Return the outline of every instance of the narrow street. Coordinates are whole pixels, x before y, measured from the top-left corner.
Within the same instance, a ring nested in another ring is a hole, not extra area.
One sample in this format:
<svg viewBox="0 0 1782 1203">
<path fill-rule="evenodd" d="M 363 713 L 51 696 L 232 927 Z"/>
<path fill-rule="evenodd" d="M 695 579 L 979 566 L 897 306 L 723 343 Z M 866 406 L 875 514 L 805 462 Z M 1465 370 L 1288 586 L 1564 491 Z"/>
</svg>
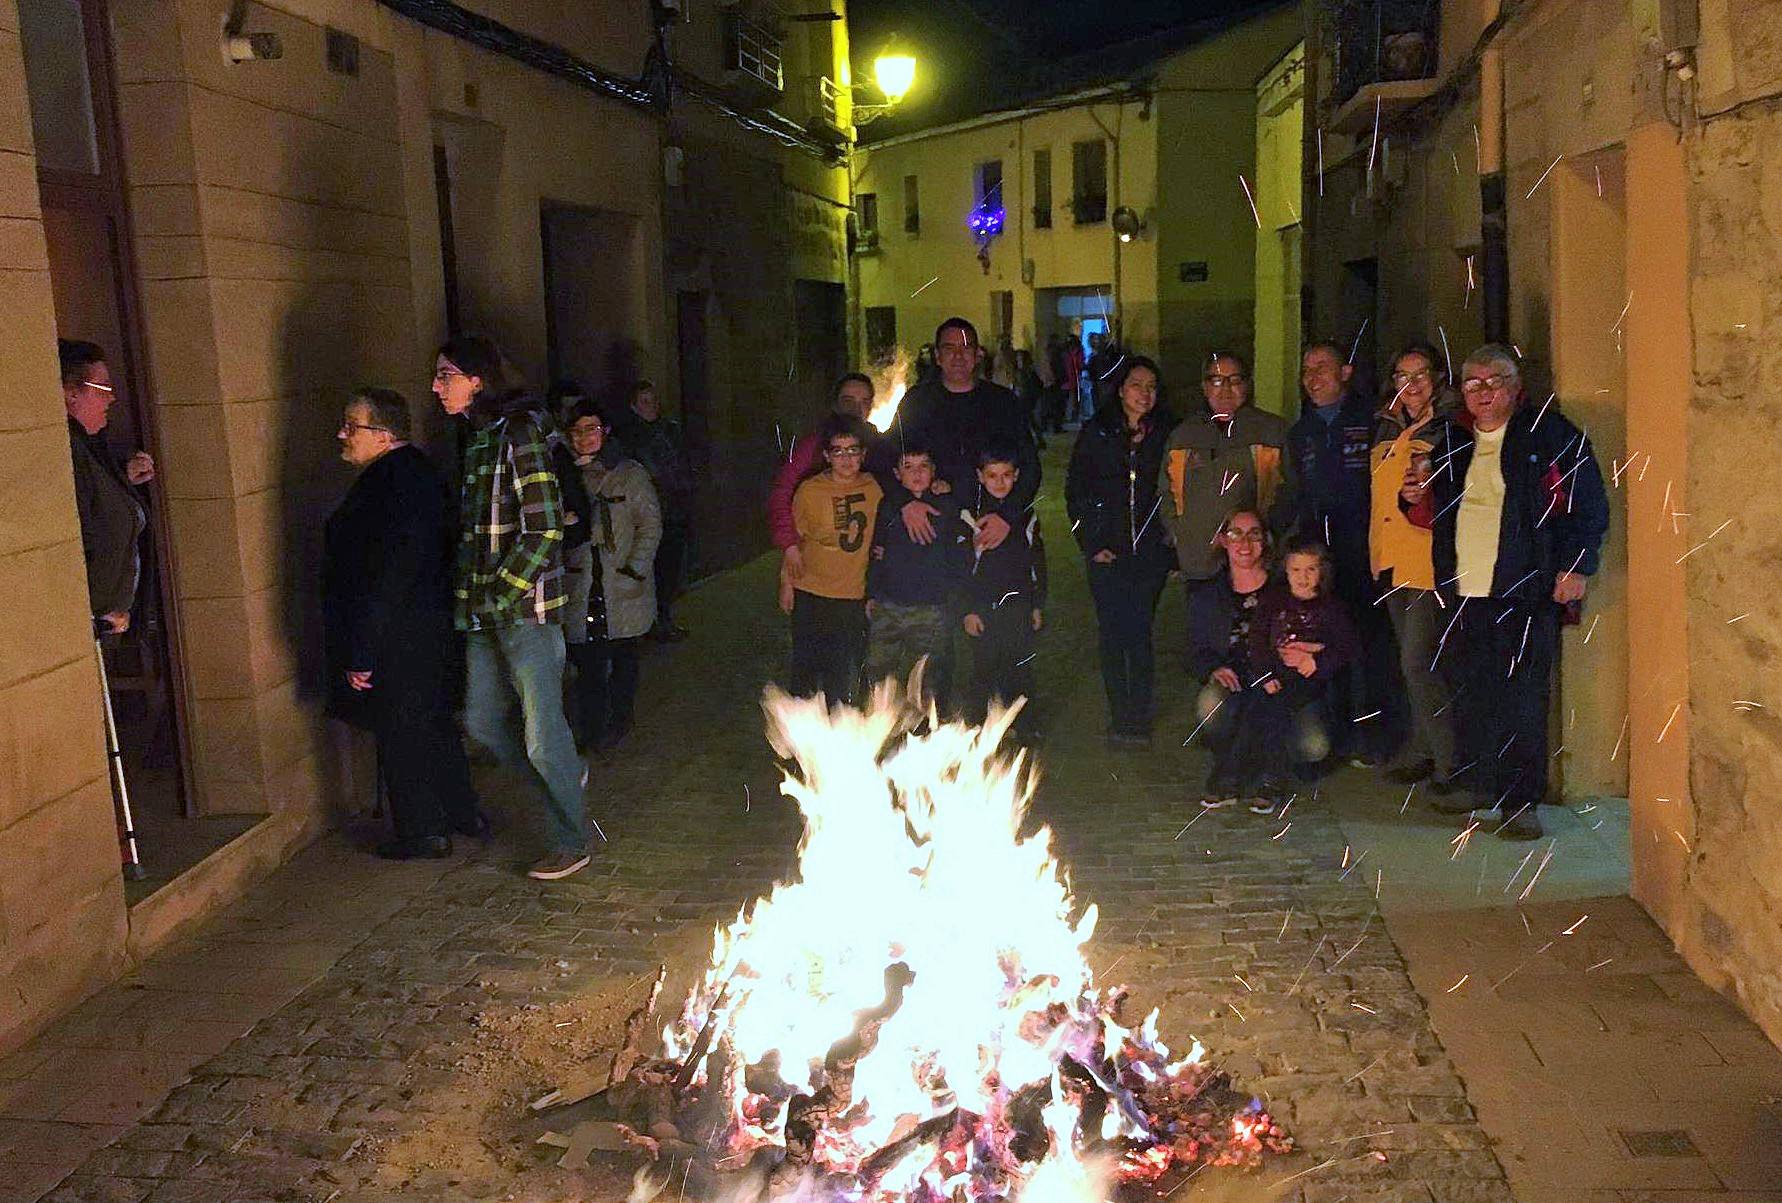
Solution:
<svg viewBox="0 0 1782 1203">
<path fill-rule="evenodd" d="M 1208 1169 L 1181 1188 L 1181 1199 L 1481 1203 L 1782 1202 L 1782 1058 L 1735 1009 L 1699 984 L 1633 902 L 1622 891 L 1627 843 L 1610 801 L 1558 819 L 1540 878 L 1517 910 L 1536 865 L 1484 833 L 1454 855 L 1455 827 L 1374 776 L 1343 768 L 1281 820 L 1197 808 L 1202 755 L 1181 745 L 1191 726 L 1177 656 L 1181 598 L 1172 591 L 1159 617 L 1164 713 L 1152 753 L 1106 752 L 1093 623 L 1061 502 L 1064 442 L 1053 441 L 1041 505 L 1055 583 L 1038 673 L 1046 739 L 1036 814 L 1053 827 L 1077 897 L 1102 907 L 1091 958 L 1102 981 L 1130 983 L 1138 1014 L 1157 1004 L 1171 1046 L 1199 1038 L 1239 1085 L 1265 1099 L 1303 1149 L 1254 1176 Z M 551 886 L 524 879 L 528 818 L 495 776 L 483 778 L 501 838 L 436 864 L 384 865 L 332 836 L 296 859 L 195 938 L 94 997 L 0 1066 L 0 1201 L 201 1203 L 208 1200 L 623 1199 L 633 1168 L 616 1160 L 579 1173 L 557 1169 L 526 1106 L 570 1069 L 609 1053 L 657 963 L 669 963 L 668 1009 L 708 954 L 712 932 L 789 865 L 799 826 L 762 733 L 759 690 L 783 658 L 783 620 L 774 607 L 770 559 L 703 582 L 683 604 L 691 639 L 647 655 L 639 727 L 613 763 L 594 767 L 593 811 L 611 838 L 590 871 Z"/>
</svg>

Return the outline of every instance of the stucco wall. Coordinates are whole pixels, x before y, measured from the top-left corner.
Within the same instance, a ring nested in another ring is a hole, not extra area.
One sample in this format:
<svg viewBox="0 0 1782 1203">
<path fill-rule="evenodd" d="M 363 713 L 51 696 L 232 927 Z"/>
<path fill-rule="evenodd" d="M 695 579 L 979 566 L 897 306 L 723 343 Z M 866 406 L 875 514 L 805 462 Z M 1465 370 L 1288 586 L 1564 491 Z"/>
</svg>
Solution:
<svg viewBox="0 0 1782 1203">
<path fill-rule="evenodd" d="M 59 1009 L 117 972 L 124 953 L 124 920 L 119 862 L 105 771 L 97 678 L 88 615 L 84 567 L 74 502 L 65 411 L 58 401 L 55 325 L 15 4 L 0 4 L 0 74 L 6 102 L 0 108 L 0 264 L 0 360 L 10 383 L 0 404 L 0 595 L 8 599 L 9 615 L 0 626 L 0 1052 L 17 1043 Z"/>
</svg>

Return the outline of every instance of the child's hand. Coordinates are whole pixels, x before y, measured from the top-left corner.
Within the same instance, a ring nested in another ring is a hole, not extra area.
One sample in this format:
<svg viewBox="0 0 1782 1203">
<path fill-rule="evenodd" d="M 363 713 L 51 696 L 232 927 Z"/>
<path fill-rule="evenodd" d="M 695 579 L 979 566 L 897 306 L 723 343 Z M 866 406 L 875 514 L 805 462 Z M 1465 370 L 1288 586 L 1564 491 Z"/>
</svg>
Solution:
<svg viewBox="0 0 1782 1203">
<path fill-rule="evenodd" d="M 1032 610 L 1031 615 L 1031 621 L 1033 630 L 1037 632 L 1043 628 L 1043 611 L 1037 608 Z"/>
<path fill-rule="evenodd" d="M 794 598 L 795 590 L 791 581 L 782 575 L 779 584 L 779 606 L 783 614 L 791 614 L 794 607 Z"/>
<path fill-rule="evenodd" d="M 964 629 L 969 636 L 976 637 L 982 635 L 985 628 L 984 622 L 980 615 L 974 613 L 965 615 L 963 621 Z"/>
<path fill-rule="evenodd" d="M 784 548 L 782 561 L 781 574 L 783 580 L 796 581 L 802 577 L 804 569 L 803 559 L 801 549 L 796 545 Z"/>
<path fill-rule="evenodd" d="M 1235 670 L 1227 666 L 1221 666 L 1213 671 L 1211 675 L 1212 680 L 1226 690 L 1233 693 L 1241 691 L 1242 683 Z"/>
<path fill-rule="evenodd" d="M 864 606 L 865 614 L 870 619 L 874 616 L 876 605 L 874 599 L 866 599 Z"/>
<path fill-rule="evenodd" d="M 1272 695 L 1278 693 L 1282 689 L 1282 685 L 1280 681 L 1274 677 L 1270 677 L 1262 684 L 1262 688 L 1266 694 Z"/>
</svg>

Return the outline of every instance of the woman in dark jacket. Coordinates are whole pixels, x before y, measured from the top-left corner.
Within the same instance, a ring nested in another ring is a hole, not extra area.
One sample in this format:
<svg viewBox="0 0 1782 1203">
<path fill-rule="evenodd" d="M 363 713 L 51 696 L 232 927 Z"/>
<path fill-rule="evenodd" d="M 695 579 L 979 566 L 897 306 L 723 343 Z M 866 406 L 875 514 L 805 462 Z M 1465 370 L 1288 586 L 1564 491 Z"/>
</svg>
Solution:
<svg viewBox="0 0 1782 1203">
<path fill-rule="evenodd" d="M 371 729 L 377 738 L 380 770 L 388 795 L 395 837 L 376 849 L 385 858 L 445 857 L 452 852 L 451 832 L 486 837 L 489 823 L 477 808 L 462 741 L 451 711 L 447 655 L 453 641 L 450 594 L 452 556 L 455 539 L 447 484 L 425 455 L 409 444 L 410 416 L 404 399 L 387 389 L 363 389 L 348 403 L 338 434 L 342 459 L 361 473 L 326 525 L 323 595 L 329 674 L 329 713 Z"/>
<path fill-rule="evenodd" d="M 1098 621 L 1101 663 L 1110 709 L 1109 743 L 1141 747 L 1149 743 L 1152 717 L 1154 662 L 1152 630 L 1156 606 L 1173 560 L 1165 541 L 1165 526 L 1159 517 L 1157 485 L 1165 444 L 1176 420 L 1160 407 L 1161 381 L 1157 364 L 1144 356 L 1127 356 L 1114 376 L 1110 393 L 1119 403 L 1099 409 L 1081 429 L 1070 460 L 1066 488 L 1067 511 L 1083 554 Z"/>
</svg>

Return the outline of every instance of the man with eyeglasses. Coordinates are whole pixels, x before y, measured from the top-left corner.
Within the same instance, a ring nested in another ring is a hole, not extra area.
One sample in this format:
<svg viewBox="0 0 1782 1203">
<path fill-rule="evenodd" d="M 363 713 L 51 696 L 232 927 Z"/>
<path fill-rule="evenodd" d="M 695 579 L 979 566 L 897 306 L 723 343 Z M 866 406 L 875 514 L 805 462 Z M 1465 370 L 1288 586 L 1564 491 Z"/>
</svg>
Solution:
<svg viewBox="0 0 1782 1203">
<path fill-rule="evenodd" d="M 1433 456 L 1434 575 L 1454 611 L 1441 652 L 1455 686 L 1456 731 L 1468 798 L 1435 801 L 1443 812 L 1501 811 L 1500 837 L 1533 840 L 1544 834 L 1536 811 L 1547 793 L 1547 735 L 1553 670 L 1565 608 L 1582 602 L 1608 527 L 1608 500 L 1589 439 L 1550 402 L 1530 412 L 1516 354 L 1501 345 L 1486 344 L 1467 357 L 1459 381 L 1471 429 L 1450 423 Z"/>
<path fill-rule="evenodd" d="M 138 451 L 121 462 L 105 434 L 115 391 L 102 348 L 88 341 L 58 340 L 62 389 L 68 416 L 77 506 L 88 578 L 89 597 L 95 620 L 107 633 L 118 634 L 128 630 L 141 574 L 139 542 L 146 525 L 146 512 L 135 490 L 155 477 L 154 463 L 147 452 Z"/>
<path fill-rule="evenodd" d="M 1275 518 L 1291 512 L 1295 483 L 1283 453 L 1287 424 L 1281 417 L 1250 404 L 1250 371 L 1244 357 L 1230 351 L 1218 351 L 1206 358 L 1200 384 L 1205 402 L 1176 426 L 1165 446 L 1159 480 L 1158 521 L 1164 523 L 1174 541 L 1177 561 L 1190 593 L 1218 577 L 1227 562 L 1221 535 L 1228 516 L 1243 509 L 1270 518 L 1270 526 L 1277 526 Z"/>
<path fill-rule="evenodd" d="M 1314 341 L 1303 351 L 1301 384 L 1308 405 L 1288 433 L 1287 452 L 1298 480 L 1297 531 L 1303 537 L 1318 539 L 1330 549 L 1335 568 L 1335 591 L 1348 608 L 1361 638 L 1361 654 L 1332 687 L 1334 729 L 1346 736 L 1354 764 L 1370 768 L 1382 762 L 1390 736 L 1386 708 L 1393 703 L 1390 630 L 1381 608 L 1373 604 L 1377 595 L 1370 569 L 1368 544 L 1371 515 L 1372 452 L 1376 406 L 1359 384 L 1344 348 L 1332 341 Z"/>
<path fill-rule="evenodd" d="M 965 508 L 977 513 L 977 456 L 988 447 L 1010 447 L 1019 458 L 1017 482 L 1011 495 L 1013 511 L 1027 512 L 1037 494 L 1041 469 L 1032 428 L 1018 399 L 1012 391 L 976 376 L 982 352 L 974 325 L 960 316 L 944 320 L 936 330 L 935 345 L 939 371 L 934 379 L 911 388 L 901 402 L 886 439 L 888 453 L 894 457 L 905 443 L 927 447 L 935 457 L 938 474 Z M 886 503 L 898 507 L 911 539 L 925 545 L 934 541 L 936 507 L 912 498 L 892 480 L 880 480 L 886 491 Z M 1008 522 L 994 512 L 979 522 L 973 546 L 979 553 L 999 547 L 1012 531 Z"/>
</svg>

